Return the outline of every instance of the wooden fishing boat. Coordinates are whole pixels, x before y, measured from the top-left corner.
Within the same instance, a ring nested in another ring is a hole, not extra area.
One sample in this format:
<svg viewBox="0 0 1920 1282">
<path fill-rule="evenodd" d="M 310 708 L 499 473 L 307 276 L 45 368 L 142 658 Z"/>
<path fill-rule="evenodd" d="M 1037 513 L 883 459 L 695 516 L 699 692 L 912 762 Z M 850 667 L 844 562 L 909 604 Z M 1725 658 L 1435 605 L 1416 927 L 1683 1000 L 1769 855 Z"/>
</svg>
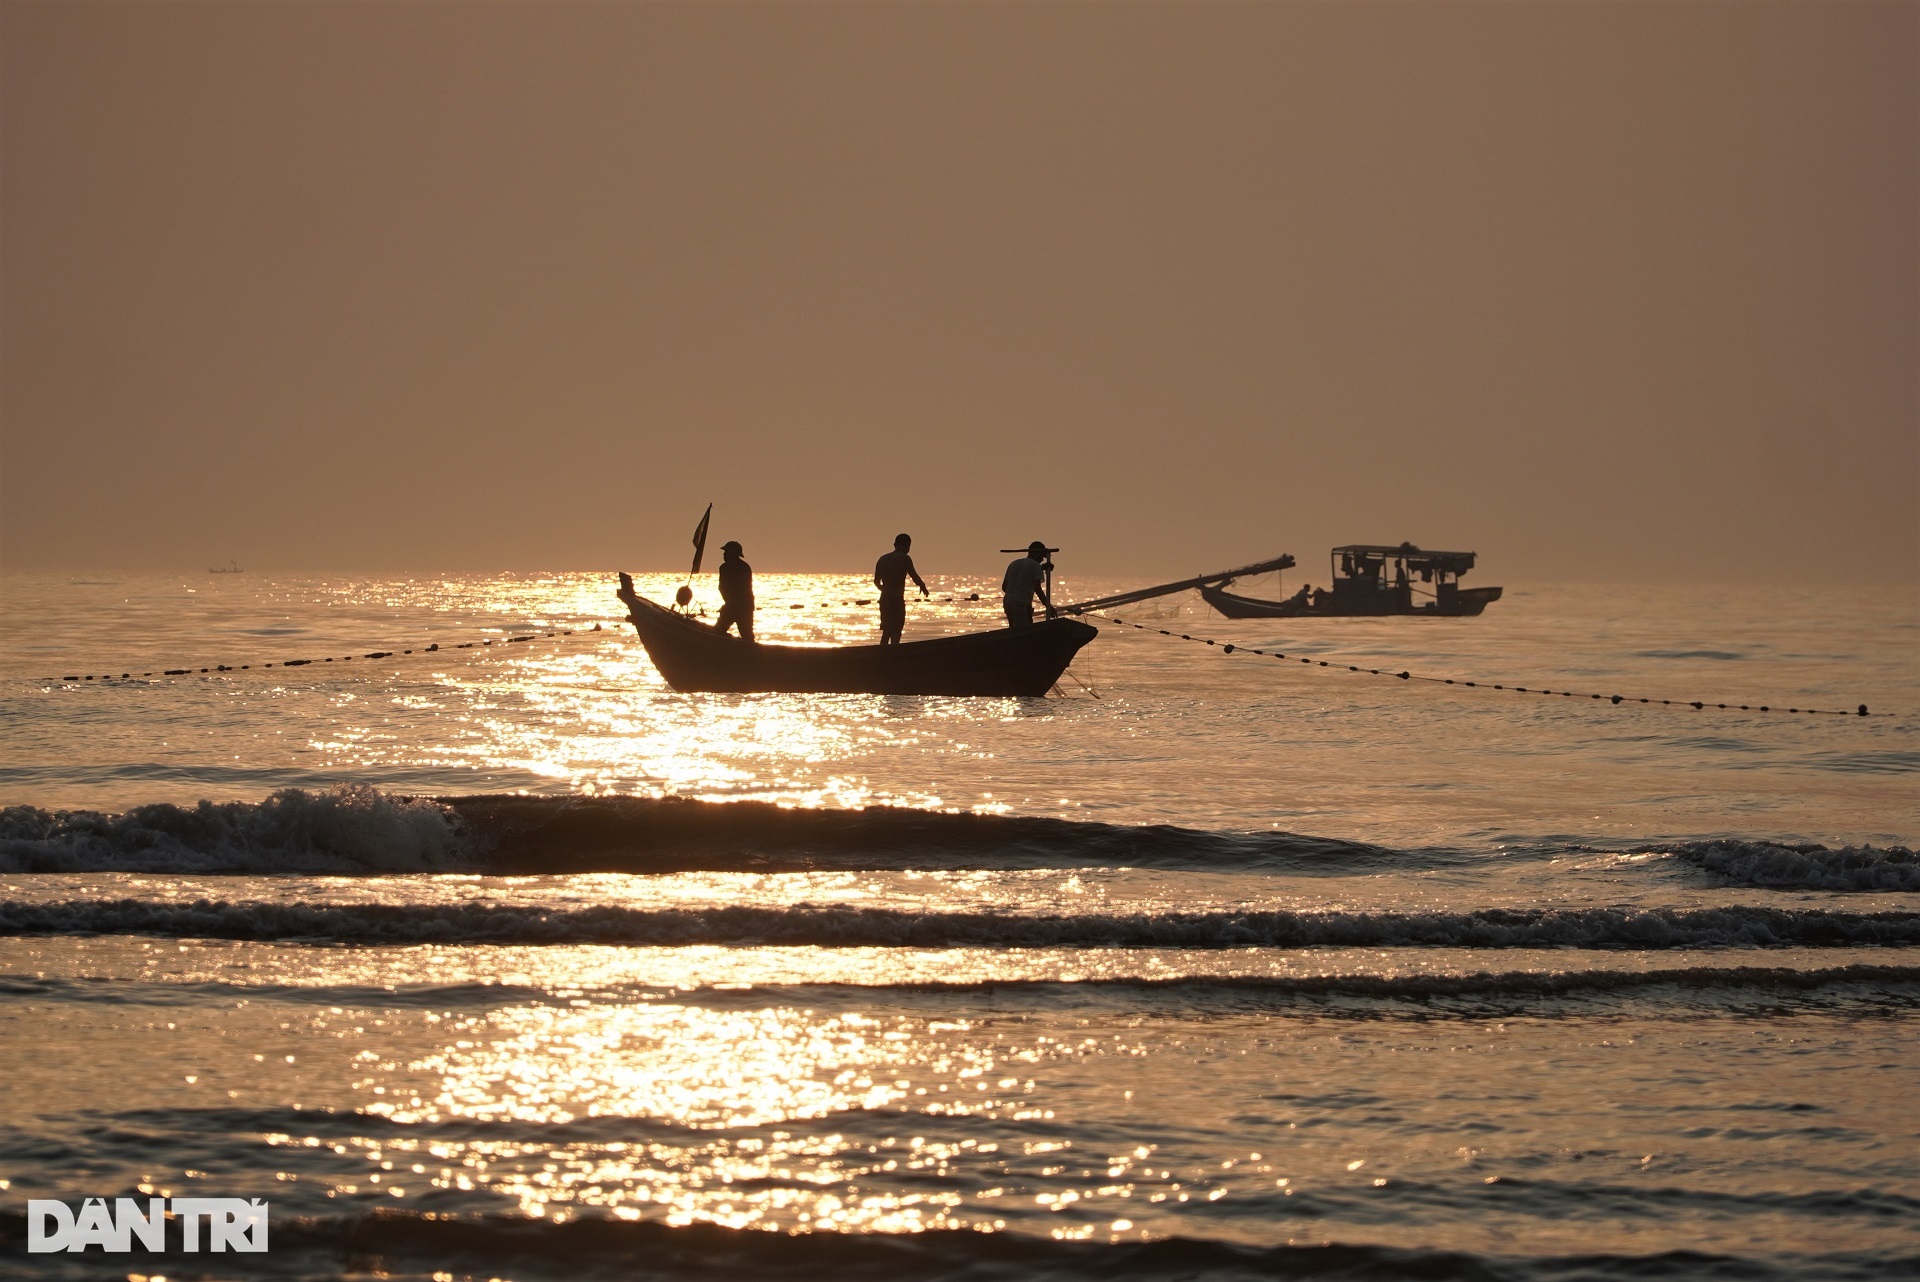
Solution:
<svg viewBox="0 0 1920 1282">
<path fill-rule="evenodd" d="M 1500 587 L 1464 588 L 1457 581 L 1477 563 L 1474 552 L 1425 551 L 1410 543 L 1398 545 L 1346 545 L 1332 549 L 1332 589 L 1303 589 L 1289 598 L 1276 601 L 1243 596 L 1225 590 L 1232 581 L 1199 585 L 1200 594 L 1207 604 L 1228 618 L 1333 617 L 1408 615 L 1453 617 L 1476 616 L 1503 594 Z"/>
<path fill-rule="evenodd" d="M 1311 607 L 1309 601 L 1299 600 L 1273 601 L 1230 593 L 1221 588 L 1208 585 L 1198 589 L 1205 603 L 1227 618 L 1252 618 L 1297 617 L 1309 614 Z"/>
<path fill-rule="evenodd" d="M 723 692 L 848 693 L 1005 697 L 1046 695 L 1080 649 L 1097 637 L 1098 629 L 1077 620 L 1056 618 L 1026 626 L 884 646 L 808 647 L 746 642 L 636 594 L 629 576 L 622 573 L 618 593 L 646 651 L 669 685 L 677 691 Z"/>
</svg>

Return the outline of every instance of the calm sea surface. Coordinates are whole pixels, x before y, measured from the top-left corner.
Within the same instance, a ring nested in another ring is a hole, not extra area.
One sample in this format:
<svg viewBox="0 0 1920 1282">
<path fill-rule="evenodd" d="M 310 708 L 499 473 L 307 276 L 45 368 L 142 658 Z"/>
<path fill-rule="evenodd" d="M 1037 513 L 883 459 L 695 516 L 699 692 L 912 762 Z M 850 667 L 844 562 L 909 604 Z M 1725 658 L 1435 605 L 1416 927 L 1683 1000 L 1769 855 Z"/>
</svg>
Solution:
<svg viewBox="0 0 1920 1282">
<path fill-rule="evenodd" d="M 1189 598 L 1118 615 L 1235 649 L 1105 623 L 1054 699 L 673 694 L 620 619 L 610 573 L 493 577 L 5 576 L 0 634 L 0 1271 L 33 1277 L 748 1278 L 1912 1278 L 1920 1266 L 1920 802 L 1920 621 L 1913 599 L 1842 589 L 1513 588 L 1480 619 L 1223 621 Z M 268 1198 L 268 1255 L 25 1255 L 26 1199 L 148 1195 Z M 761 639 L 842 644 L 873 636 L 872 586 L 853 576 L 761 576 Z M 933 579 L 934 601 L 910 605 L 909 639 L 998 624 L 991 584 Z M 1739 712 L 1742 705 L 1874 711 L 1875 716 Z M 1065 579 L 1063 598 L 1132 585 Z M 640 591 L 665 600 L 679 580 L 641 575 Z M 1347 668 L 1478 681 L 1449 687 Z"/>
</svg>

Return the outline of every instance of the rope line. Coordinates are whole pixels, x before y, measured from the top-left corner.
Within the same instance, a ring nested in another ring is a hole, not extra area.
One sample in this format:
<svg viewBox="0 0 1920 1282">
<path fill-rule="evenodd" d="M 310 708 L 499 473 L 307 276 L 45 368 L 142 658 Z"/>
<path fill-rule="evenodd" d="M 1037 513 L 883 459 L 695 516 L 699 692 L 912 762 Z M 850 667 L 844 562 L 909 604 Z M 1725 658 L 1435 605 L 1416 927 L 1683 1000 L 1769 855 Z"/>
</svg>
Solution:
<svg viewBox="0 0 1920 1282">
<path fill-rule="evenodd" d="M 50 676 L 40 679 L 49 682 L 62 682 L 129 680 L 141 678 L 216 674 L 258 669 L 293 668 L 337 662 L 333 656 L 315 659 L 301 658 L 254 664 L 221 664 L 197 668 L 172 668 L 137 673 L 125 672 L 119 674 Z M 580 635 L 590 636 L 604 631 L 603 624 L 596 623 L 591 629 L 552 630 L 502 638 L 490 638 L 471 642 L 446 644 L 434 643 L 418 649 L 378 650 L 360 655 L 339 656 L 338 662 L 351 662 L 356 659 L 371 660 L 451 652 L 455 650 L 480 649 L 498 644 L 505 645 Z"/>
<path fill-rule="evenodd" d="M 1089 616 L 1143 632 L 1218 647 L 1225 654 L 1242 653 L 1331 670 L 1465 688 L 1601 701 L 1617 707 L 1623 704 L 1851 717 L 1893 714 L 1871 713 L 1865 703 L 1852 710 L 1825 709 L 1655 698 L 1531 687 L 1410 673 L 1288 654 L 1152 627 L 1100 612 L 1088 611 Z M 379 650 L 357 655 L 300 658 L 239 665 L 219 664 L 196 668 L 186 667 L 115 674 L 74 674 L 40 679 L 47 682 L 103 681 L 218 674 L 259 669 L 294 668 L 324 664 L 435 654 L 602 633 L 604 625 L 597 623 L 590 629 L 559 629 L 445 645 L 436 642 L 417 649 Z M 1075 682 L 1097 698 L 1093 688 L 1074 676 Z"/>
<path fill-rule="evenodd" d="M 1602 701 L 1614 706 L 1626 704 L 1707 709 L 1856 717 L 1893 714 L 1886 713 L 1870 714 L 1867 704 L 1860 704 L 1854 711 L 1763 705 L 1735 704 L 1629 696 L 1559 690 L 1412 674 L 1409 670 L 1394 671 L 1270 651 L 1150 627 L 1115 616 L 1095 613 L 1095 617 L 1144 632 L 1220 647 L 1225 654 L 1244 653 L 1323 668 L 1406 681 L 1417 681 L 1440 685 Z"/>
<path fill-rule="evenodd" d="M 597 622 L 592 628 L 551 630 L 510 637 L 444 645 L 435 643 L 416 649 L 378 650 L 362 654 L 309 659 L 303 658 L 251 664 L 220 664 L 201 667 L 180 667 L 149 671 L 100 674 L 72 674 L 39 678 L 43 682 L 107 681 L 194 675 L 205 675 L 273 668 L 295 668 L 320 664 L 433 654 L 459 649 L 477 649 L 498 644 L 523 643 L 546 639 L 603 633 L 605 627 Z M 979 601 L 979 593 L 966 597 L 942 597 L 942 603 Z M 840 604 L 865 606 L 874 603 L 870 598 Z M 820 609 L 837 608 L 834 601 L 814 603 Z M 808 609 L 807 603 L 795 603 L 789 609 Z"/>
</svg>

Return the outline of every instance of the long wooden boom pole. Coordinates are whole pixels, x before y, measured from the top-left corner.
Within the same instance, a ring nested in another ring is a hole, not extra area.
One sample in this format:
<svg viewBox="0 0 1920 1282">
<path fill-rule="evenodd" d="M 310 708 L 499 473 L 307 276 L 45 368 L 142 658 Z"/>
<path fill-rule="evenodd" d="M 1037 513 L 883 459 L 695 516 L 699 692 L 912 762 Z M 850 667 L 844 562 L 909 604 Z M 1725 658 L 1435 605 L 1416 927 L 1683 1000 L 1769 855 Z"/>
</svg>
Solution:
<svg viewBox="0 0 1920 1282">
<path fill-rule="evenodd" d="M 1061 615 L 1071 615 L 1112 608 L 1200 587 L 1223 584 L 1234 579 L 1293 567 L 1297 563 L 1292 555 L 1284 554 L 1276 558 L 1229 570 L 1080 602 L 1056 604 L 1056 612 Z"/>
</svg>

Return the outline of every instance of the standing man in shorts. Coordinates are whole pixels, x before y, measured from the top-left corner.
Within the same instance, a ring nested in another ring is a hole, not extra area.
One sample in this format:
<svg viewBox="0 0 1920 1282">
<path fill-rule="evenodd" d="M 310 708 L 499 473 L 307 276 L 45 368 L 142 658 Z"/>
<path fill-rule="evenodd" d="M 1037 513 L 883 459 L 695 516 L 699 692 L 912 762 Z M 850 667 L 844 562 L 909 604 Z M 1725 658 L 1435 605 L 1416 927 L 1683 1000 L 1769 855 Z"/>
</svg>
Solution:
<svg viewBox="0 0 1920 1282">
<path fill-rule="evenodd" d="M 929 594 L 928 588 L 917 571 L 910 555 L 911 537 L 902 532 L 894 538 L 894 551 L 879 557 L 874 573 L 874 584 L 880 589 L 879 608 L 882 645 L 900 644 L 905 618 L 905 603 L 904 594 L 906 579 L 911 578 L 926 598 Z"/>
</svg>

